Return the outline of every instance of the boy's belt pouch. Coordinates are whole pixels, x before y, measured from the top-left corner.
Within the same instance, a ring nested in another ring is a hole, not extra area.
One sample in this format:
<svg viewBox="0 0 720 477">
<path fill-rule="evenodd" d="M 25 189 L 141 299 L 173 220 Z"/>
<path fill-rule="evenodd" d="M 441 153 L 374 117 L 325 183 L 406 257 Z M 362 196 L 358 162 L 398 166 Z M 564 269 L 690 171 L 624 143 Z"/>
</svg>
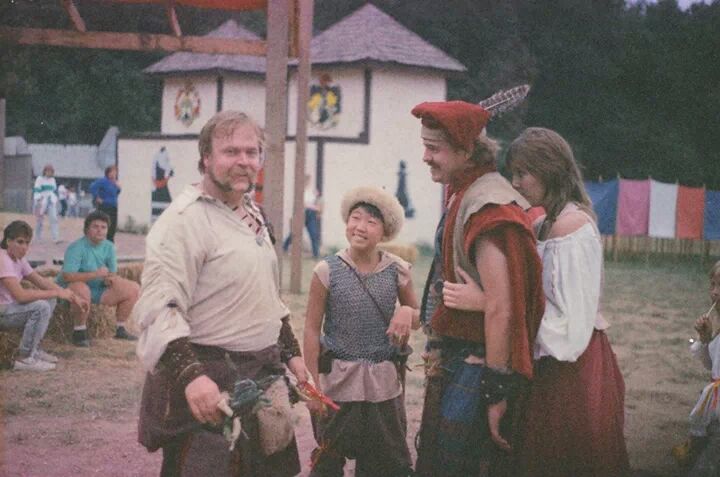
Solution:
<svg viewBox="0 0 720 477">
<path fill-rule="evenodd" d="M 328 348 L 321 343 L 320 352 L 318 358 L 318 373 L 323 374 L 327 374 L 331 372 L 332 366 L 332 362 L 335 356 L 333 352 Z"/>
</svg>

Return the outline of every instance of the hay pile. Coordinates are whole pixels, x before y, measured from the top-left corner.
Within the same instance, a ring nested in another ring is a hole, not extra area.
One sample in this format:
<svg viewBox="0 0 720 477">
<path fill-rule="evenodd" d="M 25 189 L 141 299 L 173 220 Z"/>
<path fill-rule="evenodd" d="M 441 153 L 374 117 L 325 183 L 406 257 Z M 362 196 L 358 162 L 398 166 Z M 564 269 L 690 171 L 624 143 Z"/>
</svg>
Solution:
<svg viewBox="0 0 720 477">
<path fill-rule="evenodd" d="M 7 369 L 11 368 L 14 361 L 15 354 L 19 346 L 22 335 L 22 330 L 11 330 L 7 331 L 0 331 L 0 369 Z"/>
<path fill-rule="evenodd" d="M 416 261 L 419 253 L 417 247 L 413 244 L 393 242 L 386 243 L 382 243 L 378 245 L 380 249 L 398 256 L 404 260 L 412 264 Z"/>
</svg>

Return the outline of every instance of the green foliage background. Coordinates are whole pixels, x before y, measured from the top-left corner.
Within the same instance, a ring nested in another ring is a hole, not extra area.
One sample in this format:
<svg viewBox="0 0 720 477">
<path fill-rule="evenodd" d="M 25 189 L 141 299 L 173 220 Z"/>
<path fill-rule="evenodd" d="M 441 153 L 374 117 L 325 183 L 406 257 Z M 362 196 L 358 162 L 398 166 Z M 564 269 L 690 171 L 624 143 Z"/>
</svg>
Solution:
<svg viewBox="0 0 720 477">
<path fill-rule="evenodd" d="M 720 0 L 681 11 L 675 0 L 626 5 L 622 0 L 372 0 L 374 4 L 413 31 L 468 66 L 468 74 L 449 80 L 449 98 L 477 101 L 500 89 L 529 81 L 533 89 L 525 106 L 492 122 L 489 132 L 507 144 L 526 126 L 544 126 L 557 130 L 571 142 L 588 178 L 609 177 L 644 178 L 649 176 L 662 181 L 720 189 L 720 77 Z M 163 57 L 159 54 L 0 45 L 0 86 L 7 99 L 7 134 L 22 134 L 29 142 L 98 143 L 108 126 L 117 125 L 124 131 L 151 131 L 159 128 L 161 82 L 142 73 L 142 69 Z M 164 10 L 153 6 L 126 6 L 83 0 L 76 2 L 90 30 L 168 32 Z M 47 0 L 10 0 L 0 10 L 0 24 L 68 28 L 69 22 L 58 1 Z M 185 34 L 203 34 L 231 17 L 263 35 L 263 13 L 237 14 L 180 9 L 179 18 Z M 362 0 L 316 0 L 315 29 L 321 31 L 367 2 Z"/>
</svg>

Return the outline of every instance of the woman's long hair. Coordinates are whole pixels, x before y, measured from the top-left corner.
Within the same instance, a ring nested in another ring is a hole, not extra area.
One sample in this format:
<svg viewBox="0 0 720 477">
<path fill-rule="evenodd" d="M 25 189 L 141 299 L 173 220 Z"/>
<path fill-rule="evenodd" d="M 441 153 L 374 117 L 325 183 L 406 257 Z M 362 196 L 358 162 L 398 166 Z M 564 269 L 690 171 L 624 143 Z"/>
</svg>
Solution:
<svg viewBox="0 0 720 477">
<path fill-rule="evenodd" d="M 596 221 L 591 201 L 585 189 L 581 173 L 570 146 L 557 132 L 544 128 L 532 127 L 526 129 L 511 143 L 507 155 L 507 166 L 512 170 L 523 170 L 535 177 L 545 186 L 545 195 L 543 202 L 547 216 L 538 238 L 544 239 L 563 208 L 570 202 L 574 202 Z"/>
<path fill-rule="evenodd" d="M 33 234 L 32 227 L 27 223 L 20 220 L 12 222 L 4 228 L 2 242 L 0 242 L 0 248 L 7 249 L 7 241 L 15 239 L 19 237 L 24 237 L 31 241 Z"/>
</svg>

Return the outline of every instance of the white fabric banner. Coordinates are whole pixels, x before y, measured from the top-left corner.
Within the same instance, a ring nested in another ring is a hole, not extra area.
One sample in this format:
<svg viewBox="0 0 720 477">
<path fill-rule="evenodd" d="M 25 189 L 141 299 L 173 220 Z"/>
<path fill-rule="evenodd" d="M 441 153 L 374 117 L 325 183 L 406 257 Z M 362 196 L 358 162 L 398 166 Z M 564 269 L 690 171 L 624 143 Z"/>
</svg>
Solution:
<svg viewBox="0 0 720 477">
<path fill-rule="evenodd" d="M 660 238 L 674 238 L 676 230 L 676 214 L 678 187 L 678 184 L 667 184 L 651 180 L 650 185 L 649 231 L 649 236 Z"/>
</svg>

